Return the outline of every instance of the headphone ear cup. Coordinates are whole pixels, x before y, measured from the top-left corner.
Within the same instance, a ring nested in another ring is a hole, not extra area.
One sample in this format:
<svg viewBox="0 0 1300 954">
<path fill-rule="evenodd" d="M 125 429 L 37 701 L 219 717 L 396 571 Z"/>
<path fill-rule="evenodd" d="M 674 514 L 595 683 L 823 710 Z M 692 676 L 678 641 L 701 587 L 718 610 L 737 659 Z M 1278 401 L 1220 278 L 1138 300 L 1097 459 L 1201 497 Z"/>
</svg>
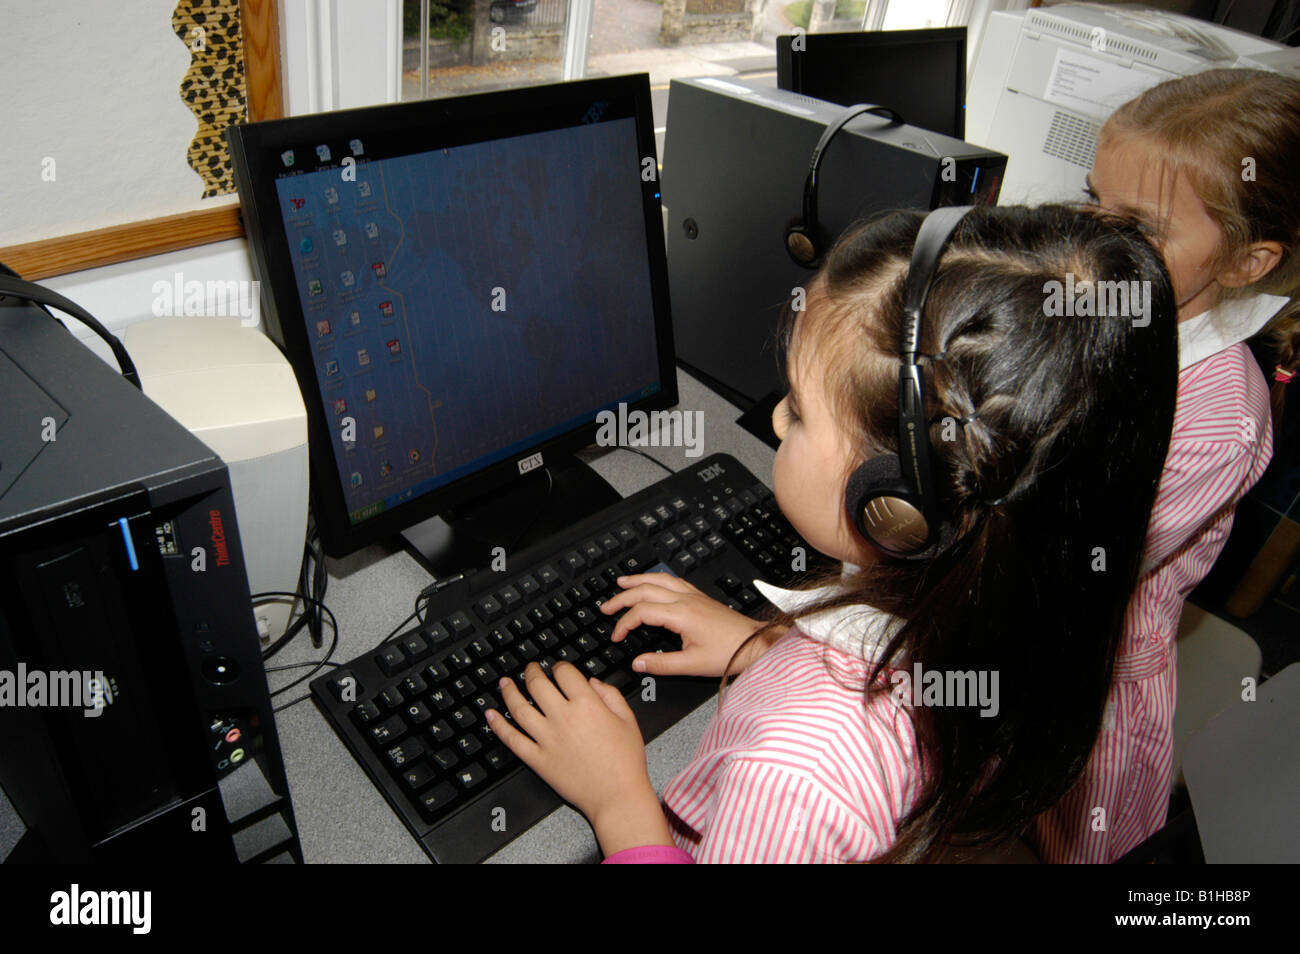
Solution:
<svg viewBox="0 0 1300 954">
<path fill-rule="evenodd" d="M 900 460 L 897 455 L 885 454 L 870 459 L 854 470 L 846 484 L 845 503 L 849 516 L 860 534 L 869 541 L 892 555 L 905 556 L 919 554 L 932 534 L 918 501 L 903 480 Z"/>
<path fill-rule="evenodd" d="M 821 251 L 816 237 L 801 219 L 795 219 L 788 226 L 785 235 L 785 243 L 787 252 L 793 261 L 806 268 L 815 268 L 820 265 Z"/>
</svg>

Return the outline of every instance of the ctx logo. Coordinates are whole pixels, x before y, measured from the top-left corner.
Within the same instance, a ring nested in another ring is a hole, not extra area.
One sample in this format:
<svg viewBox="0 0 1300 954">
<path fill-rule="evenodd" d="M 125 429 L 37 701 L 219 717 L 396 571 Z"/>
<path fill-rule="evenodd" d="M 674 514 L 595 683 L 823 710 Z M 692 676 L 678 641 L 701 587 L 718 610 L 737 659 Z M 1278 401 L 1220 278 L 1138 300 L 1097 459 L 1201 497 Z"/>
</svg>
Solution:
<svg viewBox="0 0 1300 954">
<path fill-rule="evenodd" d="M 305 198 L 291 198 L 290 200 L 292 208 L 295 210 L 300 210 L 305 206 L 306 202 Z"/>
</svg>

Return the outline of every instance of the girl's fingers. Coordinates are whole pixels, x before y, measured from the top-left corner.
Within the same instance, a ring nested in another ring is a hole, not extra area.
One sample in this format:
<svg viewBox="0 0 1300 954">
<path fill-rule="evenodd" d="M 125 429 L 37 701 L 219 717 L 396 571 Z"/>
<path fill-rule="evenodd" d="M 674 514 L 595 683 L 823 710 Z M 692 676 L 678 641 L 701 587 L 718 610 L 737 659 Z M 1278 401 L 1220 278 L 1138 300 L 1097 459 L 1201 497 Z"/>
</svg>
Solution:
<svg viewBox="0 0 1300 954">
<path fill-rule="evenodd" d="M 662 626 L 681 634 L 681 627 L 689 618 L 689 607 L 680 602 L 663 603 L 645 602 L 634 606 L 617 621 L 611 636 L 611 641 L 620 641 L 629 632 L 641 625 Z"/>
<path fill-rule="evenodd" d="M 617 582 L 619 586 L 625 589 L 644 584 L 651 584 L 682 593 L 696 592 L 696 588 L 683 579 L 668 573 L 656 572 L 657 573 L 634 574 L 618 577 Z"/>
<path fill-rule="evenodd" d="M 502 693 L 502 697 L 515 721 L 523 731 L 528 733 L 533 739 L 537 739 L 539 734 L 545 725 L 545 716 L 528 701 L 514 684 L 513 680 L 505 679 L 498 685 Z"/>
<path fill-rule="evenodd" d="M 525 681 L 530 697 L 543 714 L 551 714 L 565 701 L 563 695 L 537 662 L 531 662 L 524 669 Z"/>
<path fill-rule="evenodd" d="M 579 695 L 589 689 L 587 677 L 575 666 L 567 662 L 559 662 L 554 666 L 553 675 L 556 682 L 568 700 L 573 700 Z"/>
<path fill-rule="evenodd" d="M 601 611 L 607 614 L 641 602 L 669 602 L 677 600 L 684 594 L 680 591 L 675 591 L 650 583 L 645 583 L 621 591 L 602 604 Z"/>
<path fill-rule="evenodd" d="M 487 714 L 489 722 L 493 732 L 500 741 L 517 756 L 531 767 L 532 761 L 540 751 L 539 745 L 518 729 L 511 725 L 507 719 L 496 710 L 488 710 Z M 531 708 L 524 703 L 526 708 Z M 515 718 L 520 718 L 516 713 Z"/>
<path fill-rule="evenodd" d="M 627 702 L 622 692 L 592 676 L 589 681 L 589 685 L 613 713 L 625 721 L 636 723 L 635 714 Z"/>
</svg>

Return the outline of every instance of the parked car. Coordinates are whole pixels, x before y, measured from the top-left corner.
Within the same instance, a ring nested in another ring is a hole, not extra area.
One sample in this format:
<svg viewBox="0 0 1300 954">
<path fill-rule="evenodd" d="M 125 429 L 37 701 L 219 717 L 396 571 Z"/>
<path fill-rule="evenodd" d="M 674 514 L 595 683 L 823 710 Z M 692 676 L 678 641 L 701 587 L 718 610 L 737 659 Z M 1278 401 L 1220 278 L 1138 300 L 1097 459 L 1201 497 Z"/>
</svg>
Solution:
<svg viewBox="0 0 1300 954">
<path fill-rule="evenodd" d="M 536 7 L 537 0 L 493 0 L 490 9 L 490 20 L 495 23 L 504 23 L 508 16 L 519 17 L 527 15 Z"/>
</svg>

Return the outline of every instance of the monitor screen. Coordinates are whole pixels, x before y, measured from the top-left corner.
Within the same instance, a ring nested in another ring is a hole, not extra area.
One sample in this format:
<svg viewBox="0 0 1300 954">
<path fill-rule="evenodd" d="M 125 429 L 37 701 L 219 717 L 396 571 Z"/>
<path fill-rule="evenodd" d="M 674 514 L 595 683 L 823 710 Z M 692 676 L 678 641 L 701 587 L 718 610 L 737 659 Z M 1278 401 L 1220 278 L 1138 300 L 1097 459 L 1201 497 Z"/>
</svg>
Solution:
<svg viewBox="0 0 1300 954">
<path fill-rule="evenodd" d="M 645 77 L 628 77 L 354 111 L 244 127 L 242 155 L 249 173 L 240 200 L 256 202 L 263 275 L 274 299 L 275 322 L 267 321 L 294 365 L 312 423 L 313 490 L 318 524 L 330 524 L 336 553 L 395 531 L 522 474 L 520 460 L 543 448 L 576 447 L 591 442 L 600 410 L 675 404 L 661 219 L 654 161 Z"/>
<path fill-rule="evenodd" d="M 897 111 L 906 123 L 959 139 L 965 139 L 964 107 L 966 56 L 966 28 L 953 28 L 782 36 L 777 39 L 778 84 L 779 88 L 844 105 L 866 103 L 887 106 Z"/>
</svg>

